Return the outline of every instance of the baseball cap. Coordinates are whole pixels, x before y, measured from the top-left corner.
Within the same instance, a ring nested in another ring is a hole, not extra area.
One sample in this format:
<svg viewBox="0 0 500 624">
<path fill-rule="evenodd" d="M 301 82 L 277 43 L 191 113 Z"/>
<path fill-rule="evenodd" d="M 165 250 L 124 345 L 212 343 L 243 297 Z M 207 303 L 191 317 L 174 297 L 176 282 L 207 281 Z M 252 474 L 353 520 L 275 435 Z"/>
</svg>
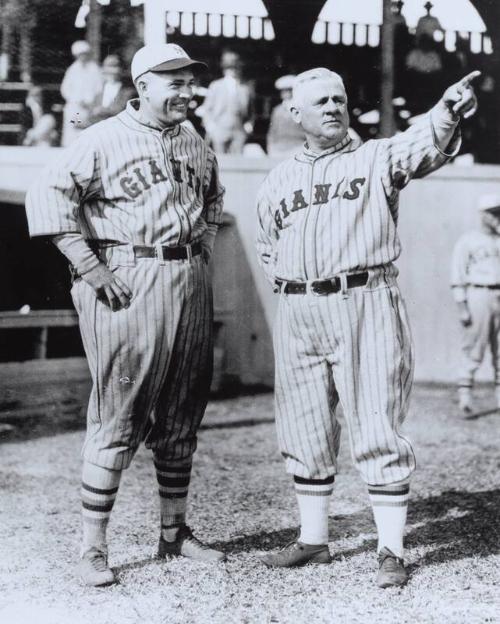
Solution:
<svg viewBox="0 0 500 624">
<path fill-rule="evenodd" d="M 489 211 L 500 212 L 500 194 L 484 194 L 479 197 L 477 206 L 479 211 Z"/>
<path fill-rule="evenodd" d="M 133 82 L 143 74 L 149 71 L 172 71 L 195 65 L 207 67 L 205 63 L 190 58 L 183 48 L 176 44 L 149 44 L 139 49 L 135 54 L 132 60 L 131 67 L 131 74 Z"/>
<path fill-rule="evenodd" d="M 292 90 L 296 76 L 294 75 L 286 75 L 282 76 L 275 81 L 275 87 L 278 91 L 285 90 Z"/>
</svg>

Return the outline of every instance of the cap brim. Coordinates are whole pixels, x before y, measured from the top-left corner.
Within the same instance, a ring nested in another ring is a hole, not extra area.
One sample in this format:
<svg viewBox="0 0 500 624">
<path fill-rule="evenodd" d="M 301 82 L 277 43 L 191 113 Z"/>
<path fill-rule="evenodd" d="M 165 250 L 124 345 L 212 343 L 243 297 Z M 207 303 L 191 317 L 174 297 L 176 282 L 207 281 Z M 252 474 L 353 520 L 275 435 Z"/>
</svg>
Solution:
<svg viewBox="0 0 500 624">
<path fill-rule="evenodd" d="M 178 59 L 173 59 L 152 67 L 149 71 L 155 72 L 168 71 L 172 71 L 182 69 L 191 66 L 199 66 L 207 69 L 207 64 L 203 62 L 194 60 L 193 59 L 177 58 Z"/>
</svg>

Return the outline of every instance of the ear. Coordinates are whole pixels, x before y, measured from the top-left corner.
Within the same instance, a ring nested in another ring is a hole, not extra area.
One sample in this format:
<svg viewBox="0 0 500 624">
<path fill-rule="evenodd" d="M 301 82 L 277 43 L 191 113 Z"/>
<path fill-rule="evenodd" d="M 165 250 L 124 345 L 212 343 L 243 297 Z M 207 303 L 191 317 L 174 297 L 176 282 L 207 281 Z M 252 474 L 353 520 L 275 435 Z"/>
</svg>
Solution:
<svg viewBox="0 0 500 624">
<path fill-rule="evenodd" d="M 292 116 L 292 118 L 296 124 L 300 125 L 302 117 L 300 109 L 297 106 L 293 100 L 292 100 L 290 104 L 289 105 L 289 109 Z"/>
<path fill-rule="evenodd" d="M 142 79 L 139 79 L 136 84 L 136 89 L 139 95 L 145 95 L 147 94 L 147 90 L 148 84 L 147 86 L 147 81 Z"/>
</svg>

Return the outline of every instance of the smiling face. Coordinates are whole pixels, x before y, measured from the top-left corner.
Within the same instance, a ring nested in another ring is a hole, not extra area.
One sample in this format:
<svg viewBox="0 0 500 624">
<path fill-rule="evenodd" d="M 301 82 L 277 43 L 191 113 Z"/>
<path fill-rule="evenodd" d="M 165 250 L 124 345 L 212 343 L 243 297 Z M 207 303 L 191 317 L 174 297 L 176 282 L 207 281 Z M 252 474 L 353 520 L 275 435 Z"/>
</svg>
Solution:
<svg viewBox="0 0 500 624">
<path fill-rule="evenodd" d="M 337 144 L 346 136 L 349 125 L 349 115 L 347 109 L 347 97 L 343 83 L 340 78 L 330 71 L 330 75 L 326 75 L 301 82 L 294 88 L 292 108 L 292 114 L 295 121 L 304 129 L 309 147 L 315 151 L 327 149 Z"/>
<path fill-rule="evenodd" d="M 174 71 L 148 72 L 137 79 L 136 84 L 141 103 L 140 110 L 148 120 L 162 127 L 166 127 L 179 124 L 186 120 L 189 103 L 193 95 L 194 77 L 192 70 L 187 68 Z"/>
</svg>

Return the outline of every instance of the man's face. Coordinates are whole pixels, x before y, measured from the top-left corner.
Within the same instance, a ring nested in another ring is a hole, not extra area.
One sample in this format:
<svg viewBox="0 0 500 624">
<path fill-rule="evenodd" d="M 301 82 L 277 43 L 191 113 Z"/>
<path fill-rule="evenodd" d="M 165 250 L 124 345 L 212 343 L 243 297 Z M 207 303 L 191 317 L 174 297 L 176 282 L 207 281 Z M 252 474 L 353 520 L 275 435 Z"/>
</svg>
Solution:
<svg viewBox="0 0 500 624">
<path fill-rule="evenodd" d="M 490 211 L 488 210 L 483 212 L 482 220 L 487 229 L 493 233 L 499 235 L 500 233 L 500 211 Z"/>
<path fill-rule="evenodd" d="M 347 96 L 343 84 L 338 80 L 326 78 L 307 81 L 301 85 L 295 94 L 292 109 L 292 114 L 296 122 L 301 125 L 305 132 L 309 143 L 315 145 L 320 146 L 324 149 L 333 146 L 343 139 L 347 132 L 349 125 L 349 117 L 347 109 Z"/>
<path fill-rule="evenodd" d="M 91 53 L 89 52 L 81 52 L 76 58 L 83 64 L 87 64 L 91 59 Z"/>
<path fill-rule="evenodd" d="M 102 69 L 102 73 L 105 81 L 108 82 L 115 82 L 120 81 L 121 77 L 121 71 L 120 67 L 114 66 L 107 66 Z"/>
<path fill-rule="evenodd" d="M 280 92 L 280 96 L 282 101 L 287 101 L 291 100 L 292 96 L 292 89 L 282 89 Z"/>
<path fill-rule="evenodd" d="M 189 103 L 193 95 L 194 77 L 192 70 L 187 68 L 175 71 L 155 72 L 149 72 L 137 80 L 137 87 L 140 97 L 154 118 L 164 126 L 169 126 L 182 123 L 186 119 Z"/>
</svg>

